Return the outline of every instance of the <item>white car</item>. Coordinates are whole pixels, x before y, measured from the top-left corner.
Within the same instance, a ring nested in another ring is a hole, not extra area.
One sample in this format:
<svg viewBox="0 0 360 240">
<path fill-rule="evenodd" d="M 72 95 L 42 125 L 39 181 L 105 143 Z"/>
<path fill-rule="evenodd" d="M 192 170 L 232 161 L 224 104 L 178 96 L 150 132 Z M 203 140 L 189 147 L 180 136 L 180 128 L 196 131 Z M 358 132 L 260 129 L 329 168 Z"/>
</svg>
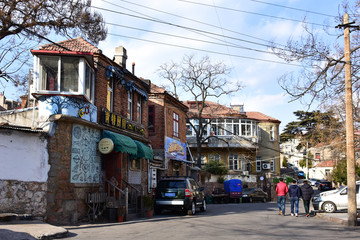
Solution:
<svg viewBox="0 0 360 240">
<path fill-rule="evenodd" d="M 346 186 L 341 187 L 341 188 L 320 193 L 320 194 L 315 196 L 313 199 L 313 204 L 314 210 L 323 210 L 323 211 L 332 213 L 338 210 L 344 210 L 348 208 L 348 203 L 347 186 Z M 356 181 L 356 195 L 357 207 L 359 210 L 360 206 L 360 195 L 359 191 L 360 185 L 360 181 Z"/>
</svg>

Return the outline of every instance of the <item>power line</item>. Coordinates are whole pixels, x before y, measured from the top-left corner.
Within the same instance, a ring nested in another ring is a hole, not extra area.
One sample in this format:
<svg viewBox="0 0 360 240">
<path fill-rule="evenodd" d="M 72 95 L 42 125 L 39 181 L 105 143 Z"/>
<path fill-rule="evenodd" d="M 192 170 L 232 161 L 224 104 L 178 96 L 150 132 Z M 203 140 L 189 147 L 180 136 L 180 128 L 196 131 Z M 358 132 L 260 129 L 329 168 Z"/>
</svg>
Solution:
<svg viewBox="0 0 360 240">
<path fill-rule="evenodd" d="M 286 6 L 278 4 L 272 3 L 256 0 L 249 0 L 251 1 L 264 4 L 275 6 L 283 8 L 291 9 L 293 10 L 300 11 L 313 14 L 320 15 L 328 17 L 335 17 L 333 18 L 337 17 L 332 15 L 316 12 L 304 9 L 302 9 L 291 7 Z"/>
<path fill-rule="evenodd" d="M 332 26 L 316 23 L 309 22 L 300 20 L 287 18 L 283 17 L 279 17 L 271 15 L 266 14 L 258 13 L 247 11 L 231 8 L 219 6 L 215 6 L 218 8 L 226 10 L 240 12 L 255 15 L 259 16 L 263 16 L 272 18 L 284 20 L 298 22 L 302 23 L 302 22 L 314 25 L 325 27 L 332 27 Z M 208 4 L 195 2 L 186 0 L 177 0 L 180 1 L 204 6 L 211 7 L 215 7 L 213 6 Z"/>
<path fill-rule="evenodd" d="M 140 28 L 122 25 L 120 24 L 105 22 L 105 24 L 110 25 L 126 28 L 130 29 L 137 30 L 145 32 L 153 33 L 161 35 L 179 38 L 188 40 L 195 41 L 212 44 L 223 46 L 231 47 L 236 48 L 264 53 L 271 54 L 275 55 L 275 53 L 263 50 L 246 47 L 235 44 L 225 41 L 224 42 L 226 43 L 215 42 L 204 40 L 193 38 L 182 36 L 166 33 L 156 31 L 148 30 Z M 117 35 L 117 34 L 107 33 L 110 35 L 118 36 Z"/>
<path fill-rule="evenodd" d="M 121 37 L 128 38 L 141 41 L 154 43 L 168 46 L 181 48 L 199 51 L 216 54 L 230 56 L 240 58 L 255 60 L 266 62 L 281 64 L 288 65 L 292 66 L 303 67 L 302 65 L 294 64 L 289 63 L 263 59 L 250 57 L 239 55 L 224 53 L 213 51 L 202 49 L 185 46 L 167 43 L 160 42 L 151 40 L 138 38 L 124 35 L 116 34 L 108 34 L 111 35 L 117 36 Z"/>
<path fill-rule="evenodd" d="M 221 27 L 211 24 L 194 19 L 175 14 L 164 11 L 146 6 L 139 4 L 131 2 L 124 0 L 118 0 L 124 2 L 138 6 L 155 11 L 163 13 L 168 15 L 173 16 L 184 19 L 194 22 L 209 26 L 223 30 L 241 35 L 258 40 L 269 43 L 274 44 L 271 41 L 253 36 L 248 34 L 245 34 L 240 32 L 225 28 Z M 146 15 L 135 11 L 131 9 L 125 8 L 123 7 L 125 6 L 121 6 L 114 3 L 109 2 L 105 0 L 102 0 L 102 1 L 107 3 L 127 10 L 133 12 L 146 16 Z M 277 44 L 275 45 L 283 46 L 285 46 L 281 44 Z M 155 18 L 151 17 L 154 19 L 157 19 Z"/>
</svg>

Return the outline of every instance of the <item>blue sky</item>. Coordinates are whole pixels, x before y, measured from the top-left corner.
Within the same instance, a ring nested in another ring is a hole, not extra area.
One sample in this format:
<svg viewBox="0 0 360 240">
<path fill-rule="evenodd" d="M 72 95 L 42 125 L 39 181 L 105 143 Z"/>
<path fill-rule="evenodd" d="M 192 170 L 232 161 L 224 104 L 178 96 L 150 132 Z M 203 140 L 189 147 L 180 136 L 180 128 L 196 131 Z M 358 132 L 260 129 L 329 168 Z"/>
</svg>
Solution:
<svg viewBox="0 0 360 240">
<path fill-rule="evenodd" d="M 208 99 L 228 106 L 232 104 L 244 104 L 245 111 L 258 111 L 282 121 L 281 130 L 287 122 L 295 120 L 293 111 L 308 109 L 298 102 L 289 103 L 290 97 L 285 94 L 278 83 L 278 79 L 283 74 L 293 71 L 299 71 L 299 67 L 286 64 L 281 64 L 282 60 L 265 52 L 270 51 L 266 45 L 271 41 L 284 46 L 289 38 L 298 39 L 303 31 L 301 21 L 305 18 L 307 22 L 317 23 L 311 26 L 317 31 L 321 32 L 322 28 L 321 24 L 326 24 L 334 27 L 331 32 L 338 35 L 342 32 L 334 28 L 340 22 L 335 22 L 333 17 L 317 14 L 321 13 L 333 16 L 338 16 L 340 1 L 330 0 L 260 0 L 154 0 L 150 1 L 144 0 L 129 1 L 125 0 L 93 0 L 92 5 L 99 8 L 94 9 L 102 13 L 107 24 L 109 34 L 106 40 L 100 43 L 98 47 L 110 58 L 114 55 L 115 47 L 124 46 L 127 50 L 128 57 L 127 68 L 131 71 L 131 63 L 135 62 L 135 74 L 139 77 L 149 79 L 154 83 L 160 85 L 165 81 L 158 76 L 156 71 L 162 64 L 170 61 L 179 62 L 185 54 L 193 54 L 198 57 L 207 55 L 214 61 L 222 61 L 232 70 L 227 82 L 241 81 L 245 88 L 235 94 L 218 99 Z M 343 44 L 343 38 L 334 37 L 328 41 L 338 41 L 341 47 Z M 170 34 L 165 36 L 154 32 Z M 238 46 L 253 49 L 246 50 Z M 296 9 L 306 10 L 311 12 L 300 11 Z M 189 40 L 190 37 L 199 41 Z M 197 30 L 205 31 L 200 34 Z M 219 44 L 212 44 L 208 42 L 215 42 Z M 229 46 L 236 44 L 236 48 Z M 62 37 L 54 40 L 63 40 Z"/>
</svg>

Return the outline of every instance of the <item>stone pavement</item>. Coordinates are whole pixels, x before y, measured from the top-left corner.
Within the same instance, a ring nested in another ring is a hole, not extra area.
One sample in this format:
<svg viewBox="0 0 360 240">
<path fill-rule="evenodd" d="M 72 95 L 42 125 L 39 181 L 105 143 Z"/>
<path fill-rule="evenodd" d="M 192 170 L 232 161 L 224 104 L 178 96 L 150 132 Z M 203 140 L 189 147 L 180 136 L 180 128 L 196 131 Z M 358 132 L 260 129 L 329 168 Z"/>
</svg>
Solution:
<svg viewBox="0 0 360 240">
<path fill-rule="evenodd" d="M 0 240 L 31 240 L 40 239 L 45 240 L 50 239 L 65 238 L 68 236 L 68 232 L 65 228 L 51 225 L 38 220 L 28 220 L 10 219 L 7 215 L 7 219 L 0 215 Z M 315 217 L 319 218 L 347 226 L 347 212 L 338 212 L 336 213 L 317 213 Z M 358 226 L 360 226 L 360 222 L 358 218 Z"/>
</svg>

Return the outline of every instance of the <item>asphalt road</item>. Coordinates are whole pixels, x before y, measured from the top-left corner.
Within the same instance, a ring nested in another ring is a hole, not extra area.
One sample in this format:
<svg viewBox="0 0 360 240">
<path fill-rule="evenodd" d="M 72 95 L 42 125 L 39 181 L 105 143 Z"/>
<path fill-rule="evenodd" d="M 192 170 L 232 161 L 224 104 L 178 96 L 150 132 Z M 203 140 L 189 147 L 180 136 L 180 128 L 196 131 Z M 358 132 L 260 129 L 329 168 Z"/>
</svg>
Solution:
<svg viewBox="0 0 360 240">
<path fill-rule="evenodd" d="M 253 203 L 231 204 L 208 204 L 208 210 L 204 213 L 199 212 L 194 216 L 186 216 L 179 214 L 170 212 L 155 216 L 150 219 L 143 219 L 119 223 L 83 225 L 70 227 L 66 227 L 69 231 L 69 239 L 79 239 L 83 240 L 100 239 L 127 239 L 131 240 L 142 239 L 169 239 L 173 240 L 180 239 L 257 239 L 264 239 L 268 240 L 277 239 L 324 239 L 328 240 L 335 239 L 359 239 L 360 235 L 360 227 L 350 228 L 314 217 L 306 217 L 300 201 L 300 217 L 290 217 L 290 206 L 287 202 L 286 216 L 279 216 L 276 203 Z"/>
</svg>

